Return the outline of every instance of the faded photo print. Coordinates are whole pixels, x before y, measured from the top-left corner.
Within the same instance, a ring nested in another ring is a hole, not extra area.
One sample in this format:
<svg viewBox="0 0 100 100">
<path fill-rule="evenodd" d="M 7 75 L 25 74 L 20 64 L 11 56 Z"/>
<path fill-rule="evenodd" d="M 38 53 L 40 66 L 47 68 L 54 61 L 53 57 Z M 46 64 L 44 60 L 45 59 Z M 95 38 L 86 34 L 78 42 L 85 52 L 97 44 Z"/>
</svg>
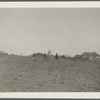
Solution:
<svg viewBox="0 0 100 100">
<path fill-rule="evenodd" d="M 0 92 L 100 92 L 100 8 L 0 8 Z"/>
</svg>

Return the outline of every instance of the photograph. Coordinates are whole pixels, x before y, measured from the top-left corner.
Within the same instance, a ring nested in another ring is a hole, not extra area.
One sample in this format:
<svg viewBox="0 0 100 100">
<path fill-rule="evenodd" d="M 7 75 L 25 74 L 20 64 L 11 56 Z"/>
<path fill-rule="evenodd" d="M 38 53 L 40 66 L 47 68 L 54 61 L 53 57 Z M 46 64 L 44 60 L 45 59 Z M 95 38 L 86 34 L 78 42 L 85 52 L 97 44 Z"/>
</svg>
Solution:
<svg viewBox="0 0 100 100">
<path fill-rule="evenodd" d="M 39 92 L 67 92 L 100 92 L 100 8 L 62 8 L 39 8 L 41 7 L 33 8 L 27 8 L 0 8 L 0 92 Z"/>
</svg>

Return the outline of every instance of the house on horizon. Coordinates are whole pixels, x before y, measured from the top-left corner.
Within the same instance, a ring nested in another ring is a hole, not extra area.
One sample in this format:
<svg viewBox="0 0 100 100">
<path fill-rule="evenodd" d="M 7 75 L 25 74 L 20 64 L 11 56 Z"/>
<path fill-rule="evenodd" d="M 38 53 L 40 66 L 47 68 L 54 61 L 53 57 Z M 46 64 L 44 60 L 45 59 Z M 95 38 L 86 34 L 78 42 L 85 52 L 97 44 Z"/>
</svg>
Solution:
<svg viewBox="0 0 100 100">
<path fill-rule="evenodd" d="M 91 60 L 93 59 L 97 59 L 100 58 L 100 55 L 95 52 L 83 52 L 85 53 L 81 54 L 82 58 L 87 58 Z"/>
</svg>

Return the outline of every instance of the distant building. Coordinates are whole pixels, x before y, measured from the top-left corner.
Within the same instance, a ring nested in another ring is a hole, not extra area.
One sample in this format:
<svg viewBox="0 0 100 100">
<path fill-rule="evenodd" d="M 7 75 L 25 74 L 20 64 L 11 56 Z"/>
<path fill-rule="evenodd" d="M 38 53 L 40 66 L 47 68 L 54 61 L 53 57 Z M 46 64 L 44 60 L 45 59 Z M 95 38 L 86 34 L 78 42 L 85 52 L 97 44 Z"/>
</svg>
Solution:
<svg viewBox="0 0 100 100">
<path fill-rule="evenodd" d="M 83 52 L 85 53 L 81 54 L 82 58 L 87 58 L 91 60 L 91 59 L 95 59 L 100 58 L 100 55 L 95 52 Z"/>
<path fill-rule="evenodd" d="M 80 55 L 78 54 L 74 56 L 74 59 L 82 59 L 85 58 Z"/>
<path fill-rule="evenodd" d="M 51 50 L 49 50 L 47 54 L 49 56 L 51 56 Z"/>
</svg>

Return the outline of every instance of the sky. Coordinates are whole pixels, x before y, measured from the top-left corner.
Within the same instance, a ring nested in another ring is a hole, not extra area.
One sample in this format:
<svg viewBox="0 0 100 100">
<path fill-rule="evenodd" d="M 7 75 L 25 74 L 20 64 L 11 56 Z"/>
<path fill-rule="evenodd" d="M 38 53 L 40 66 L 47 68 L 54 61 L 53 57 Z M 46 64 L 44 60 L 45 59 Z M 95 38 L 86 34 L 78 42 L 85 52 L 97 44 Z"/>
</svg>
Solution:
<svg viewBox="0 0 100 100">
<path fill-rule="evenodd" d="M 60 55 L 65 54 L 73 55 L 80 54 L 84 52 L 96 52 L 100 54 L 100 8 L 0 8 L 0 51 L 3 51 L 7 53 L 11 53 L 20 55 L 21 54 L 25 55 L 29 55 L 37 52 L 46 53 L 50 50 L 52 51 L 52 54 L 58 53 Z"/>
</svg>

